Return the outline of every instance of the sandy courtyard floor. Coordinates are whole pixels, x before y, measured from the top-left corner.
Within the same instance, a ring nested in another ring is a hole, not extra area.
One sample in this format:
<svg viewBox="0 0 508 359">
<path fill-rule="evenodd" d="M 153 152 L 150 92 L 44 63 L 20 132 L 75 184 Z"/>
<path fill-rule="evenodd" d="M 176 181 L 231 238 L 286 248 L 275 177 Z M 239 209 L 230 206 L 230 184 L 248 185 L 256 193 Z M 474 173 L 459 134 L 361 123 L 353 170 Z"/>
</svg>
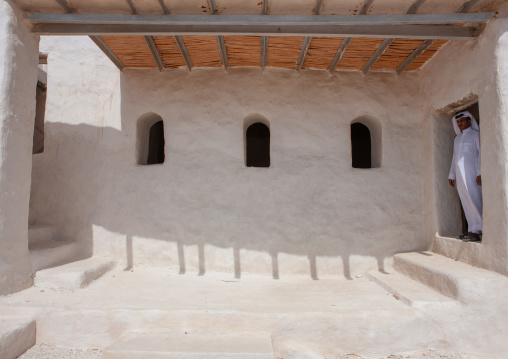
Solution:
<svg viewBox="0 0 508 359">
<path fill-rule="evenodd" d="M 101 351 L 97 350 L 83 350 L 73 349 L 51 346 L 52 345 L 41 344 L 33 347 L 20 357 L 18 359 L 102 359 L 103 356 Z M 465 354 L 453 353 L 446 353 L 435 351 L 425 351 L 420 353 L 396 355 L 391 355 L 387 357 L 376 358 L 378 359 L 475 359 Z M 363 359 L 365 358 L 354 354 L 348 354 L 336 357 L 328 357 L 325 359 Z"/>
</svg>

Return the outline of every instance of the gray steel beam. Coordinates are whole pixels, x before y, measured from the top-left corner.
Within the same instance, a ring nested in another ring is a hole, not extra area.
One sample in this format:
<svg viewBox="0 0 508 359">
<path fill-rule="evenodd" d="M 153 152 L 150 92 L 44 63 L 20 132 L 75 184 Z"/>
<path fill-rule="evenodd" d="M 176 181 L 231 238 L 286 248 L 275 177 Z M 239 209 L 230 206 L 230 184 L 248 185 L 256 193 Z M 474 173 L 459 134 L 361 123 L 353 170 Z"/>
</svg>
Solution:
<svg viewBox="0 0 508 359">
<path fill-rule="evenodd" d="M 63 10 L 67 13 L 74 13 L 76 12 L 74 8 L 65 0 L 56 0 L 56 1 Z"/>
<path fill-rule="evenodd" d="M 155 61 L 160 72 L 164 69 L 164 65 L 157 48 L 153 40 L 152 36 L 144 36 L 145 42 L 146 42 Z"/>
<path fill-rule="evenodd" d="M 268 45 L 268 36 L 261 36 L 261 51 L 260 66 L 264 69 L 267 65 Z"/>
<path fill-rule="evenodd" d="M 217 41 L 219 49 L 219 51 L 222 63 L 225 70 L 229 67 L 227 53 L 225 44 L 223 36 L 217 36 Z"/>
<path fill-rule="evenodd" d="M 212 25 L 193 26 L 185 25 L 124 25 L 106 24 L 94 25 L 82 24 L 78 25 L 68 24 L 35 24 L 31 30 L 38 35 L 173 35 L 205 35 L 254 36 L 305 36 L 338 37 L 381 38 L 418 39 L 467 40 L 478 37 L 480 30 L 476 27 L 409 25 L 344 26 L 339 25 L 305 26 L 261 25 L 257 26 L 227 25 L 216 26 Z"/>
<path fill-rule="evenodd" d="M 366 63 L 362 69 L 362 73 L 366 74 L 371 68 L 379 59 L 389 47 L 393 43 L 394 39 L 385 39 L 375 52 L 373 53 L 371 57 Z M 407 14 L 415 14 L 420 8 L 426 0 L 416 0 L 407 11 Z"/>
<path fill-rule="evenodd" d="M 117 67 L 121 72 L 125 67 L 124 65 L 109 48 L 100 38 L 99 36 L 90 36 L 91 39 L 104 53 Z"/>
<path fill-rule="evenodd" d="M 193 65 L 182 38 L 178 35 L 175 35 L 174 37 L 176 42 L 183 57 L 190 72 L 192 69 Z"/>
<path fill-rule="evenodd" d="M 138 26 L 142 25 L 215 26 L 243 26 L 247 27 L 258 26 L 297 26 L 303 28 L 308 28 L 326 26 L 367 26 L 388 25 L 392 26 L 409 25 L 440 25 L 471 24 L 475 23 L 482 24 L 494 18 L 495 13 L 480 13 L 426 14 L 367 15 L 322 15 L 318 16 L 308 15 L 217 15 L 213 16 L 201 15 L 130 15 L 108 14 L 66 14 L 44 13 L 29 13 L 24 17 L 29 21 L 36 24 L 94 25 L 121 25 Z"/>
<path fill-rule="evenodd" d="M 305 61 L 305 58 L 309 48 L 312 38 L 313 37 L 305 37 L 304 41 L 303 41 L 301 49 L 296 65 L 295 70 L 300 71 Z"/>
<path fill-rule="evenodd" d="M 134 4 L 132 0 L 126 0 L 127 3 L 130 9 L 132 14 L 137 14 L 137 11 Z"/>
<path fill-rule="evenodd" d="M 329 67 L 328 71 L 332 74 L 336 69 L 338 65 L 349 45 L 352 40 L 352 37 L 346 37 L 343 41 Z M 373 0 L 365 0 L 362 8 L 359 15 L 366 15 L 373 2 Z"/>
<path fill-rule="evenodd" d="M 164 2 L 164 0 L 158 0 L 158 2 L 160 6 L 163 13 L 163 14 L 168 15 L 170 14 L 170 10 L 169 9 Z"/>
</svg>

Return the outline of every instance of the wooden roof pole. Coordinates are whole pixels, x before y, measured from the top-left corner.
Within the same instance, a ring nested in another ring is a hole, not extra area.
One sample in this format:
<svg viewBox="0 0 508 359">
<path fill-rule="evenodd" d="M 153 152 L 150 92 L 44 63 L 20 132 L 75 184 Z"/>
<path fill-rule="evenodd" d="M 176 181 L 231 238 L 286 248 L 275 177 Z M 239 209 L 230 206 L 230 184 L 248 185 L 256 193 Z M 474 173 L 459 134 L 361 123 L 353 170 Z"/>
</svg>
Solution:
<svg viewBox="0 0 508 359">
<path fill-rule="evenodd" d="M 339 49 L 331 63 L 328 70 L 332 75 L 335 70 L 343 56 L 352 39 L 351 37 L 345 37 Z M 360 15 L 366 15 L 374 0 L 365 0 L 364 5 L 361 11 L 360 10 Z"/>
<path fill-rule="evenodd" d="M 100 36 L 89 36 L 90 38 L 117 67 L 121 72 L 126 67 L 101 39 Z M 65 0 L 55 0 L 62 9 L 67 13 L 76 13 L 76 10 Z"/>
<path fill-rule="evenodd" d="M 431 46 L 432 46 L 436 40 L 427 39 L 418 48 L 414 50 L 412 54 L 407 58 L 397 67 L 396 72 L 400 75 L 404 71 L 421 55 Z M 460 13 L 466 13 L 470 11 L 480 0 L 468 0 L 455 12 Z"/>
<path fill-rule="evenodd" d="M 362 69 L 362 73 L 366 74 L 377 61 L 384 53 L 393 42 L 396 39 L 385 39 L 383 42 L 373 54 L 369 60 L 366 63 Z M 410 7 L 407 12 L 407 14 L 415 14 L 424 3 L 427 0 L 416 0 Z"/>
<path fill-rule="evenodd" d="M 265 68 L 267 66 L 268 46 L 268 36 L 261 36 L 261 45 L 260 64 L 261 68 Z M 269 0 L 264 0 L 263 2 L 262 15 L 268 15 L 269 4 L 268 3 Z"/>
<path fill-rule="evenodd" d="M 305 60 L 312 38 L 311 36 L 306 36 L 304 39 L 300 52 L 295 68 L 296 71 L 300 71 L 305 61 Z M 324 3 L 324 0 L 316 0 L 316 3 L 314 9 L 313 8 L 314 15 L 320 15 L 320 13 Z"/>
<path fill-rule="evenodd" d="M 225 71 L 229 67 L 227 53 L 223 35 L 217 35 L 216 38 L 221 60 Z M 216 15 L 217 12 L 215 0 L 207 0 L 209 7 L 211 11 L 211 15 Z"/>
</svg>

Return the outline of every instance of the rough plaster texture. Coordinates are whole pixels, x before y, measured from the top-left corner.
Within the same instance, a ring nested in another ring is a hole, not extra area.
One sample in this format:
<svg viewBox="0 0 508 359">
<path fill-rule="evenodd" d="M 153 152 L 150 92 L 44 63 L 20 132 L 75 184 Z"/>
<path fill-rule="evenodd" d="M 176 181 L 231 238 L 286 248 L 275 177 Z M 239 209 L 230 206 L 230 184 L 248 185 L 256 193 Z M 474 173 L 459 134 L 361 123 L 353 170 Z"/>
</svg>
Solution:
<svg viewBox="0 0 508 359">
<path fill-rule="evenodd" d="M 204 274 L 207 270 L 266 273 L 276 277 L 289 274 L 349 276 L 353 273 L 384 266 L 384 260 L 396 252 L 424 248 L 420 164 L 420 118 L 414 115 L 418 110 L 416 76 L 340 74 L 331 78 L 326 72 L 305 71 L 300 74 L 282 70 L 214 70 L 175 71 L 126 70 L 121 75 L 88 38 L 52 38 L 42 41 L 41 49 L 49 54 L 45 152 L 34 156 L 32 200 L 35 222 L 56 225 L 60 239 L 76 239 L 83 245 L 82 254 L 114 257 L 124 266 L 143 265 L 171 266 L 180 272 L 191 271 Z M 365 170 L 351 168 L 350 123 L 367 115 L 383 134 L 372 137 L 382 139 L 380 168 Z M 138 120 L 147 114 L 156 114 L 164 120 L 166 161 L 163 165 L 138 166 L 136 157 Z M 244 164 L 244 123 L 257 119 L 267 121 L 271 131 L 271 168 L 247 168 Z"/>
<path fill-rule="evenodd" d="M 424 116 L 423 141 L 426 145 L 423 152 L 423 173 L 425 180 L 424 195 L 425 201 L 426 241 L 431 241 L 436 233 L 447 235 L 460 233 L 455 196 L 455 190 L 448 186 L 447 179 L 448 172 L 447 161 L 443 161 L 442 155 L 451 160 L 451 114 L 436 114 L 437 110 L 456 107 L 466 103 L 474 96 L 478 96 L 481 117 L 482 169 L 484 212 L 484 235 L 477 259 L 472 264 L 508 275 L 508 216 L 507 181 L 508 131 L 507 118 L 508 64 L 506 60 L 508 53 L 508 19 L 499 19 L 489 23 L 483 35 L 477 41 L 449 43 L 422 71 L 422 112 Z M 455 224 L 444 225 L 452 215 L 455 219 Z"/>
<path fill-rule="evenodd" d="M 35 109 L 35 93 L 37 81 L 38 39 L 31 35 L 27 26 L 21 19 L 23 13 L 9 0 L 0 0 L 0 161 L 0 295 L 13 292 L 30 286 L 32 282 L 28 251 L 28 231 L 27 226 L 29 213 L 28 209 L 30 190 L 30 173 L 32 165 L 32 144 Z"/>
</svg>

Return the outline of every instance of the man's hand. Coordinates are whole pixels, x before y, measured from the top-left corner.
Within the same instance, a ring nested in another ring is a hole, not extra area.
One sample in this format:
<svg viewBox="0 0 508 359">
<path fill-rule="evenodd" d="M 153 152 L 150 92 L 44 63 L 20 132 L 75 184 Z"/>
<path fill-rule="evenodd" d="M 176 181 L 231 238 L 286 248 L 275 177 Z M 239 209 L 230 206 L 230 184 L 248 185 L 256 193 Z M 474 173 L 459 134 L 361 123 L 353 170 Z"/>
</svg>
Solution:
<svg viewBox="0 0 508 359">
<path fill-rule="evenodd" d="M 476 177 L 476 182 L 478 186 L 481 186 L 482 185 L 481 176 L 482 175 Z"/>
<path fill-rule="evenodd" d="M 450 185 L 450 186 L 455 187 L 455 180 L 450 179 L 448 180 Z"/>
</svg>

